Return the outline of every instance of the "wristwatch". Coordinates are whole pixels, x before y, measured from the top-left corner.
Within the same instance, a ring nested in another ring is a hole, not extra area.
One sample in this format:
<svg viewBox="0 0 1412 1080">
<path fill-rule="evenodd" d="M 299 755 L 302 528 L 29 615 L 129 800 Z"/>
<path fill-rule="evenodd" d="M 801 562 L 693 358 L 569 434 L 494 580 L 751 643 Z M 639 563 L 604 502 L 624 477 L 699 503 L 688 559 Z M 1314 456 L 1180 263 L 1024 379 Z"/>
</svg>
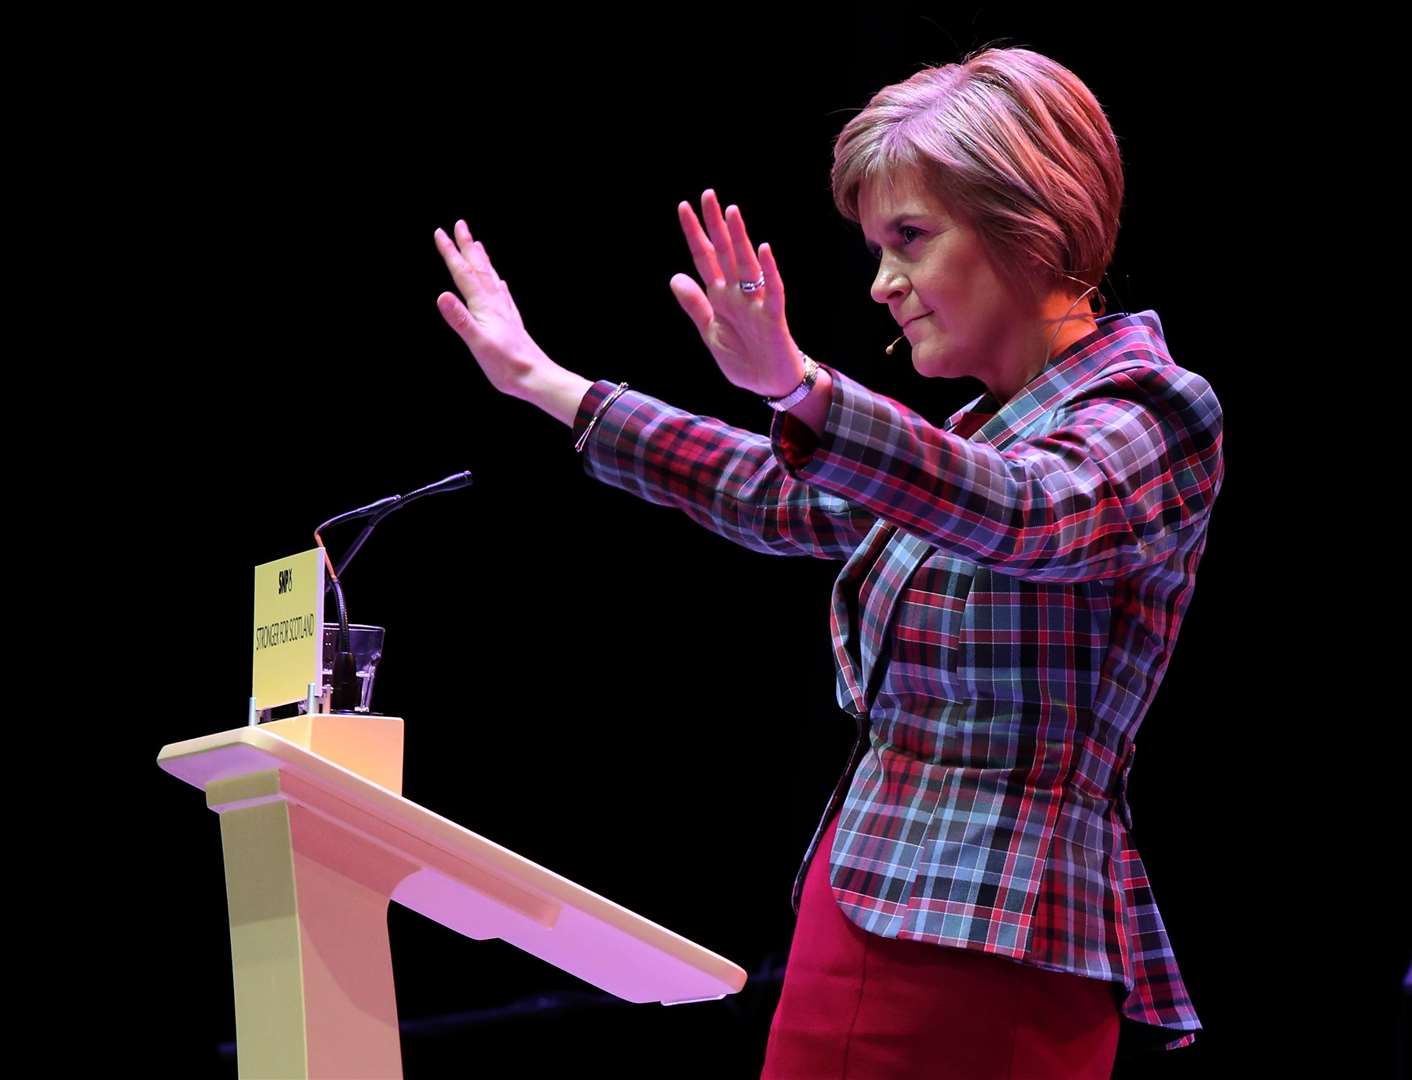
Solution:
<svg viewBox="0 0 1412 1080">
<path fill-rule="evenodd" d="M 818 371 L 818 364 L 805 354 L 801 354 L 804 358 L 804 372 L 802 380 L 794 389 L 784 396 L 776 398 L 766 397 L 762 399 L 766 405 L 777 411 L 785 411 L 800 403 L 808 396 L 816 382 Z"/>
</svg>

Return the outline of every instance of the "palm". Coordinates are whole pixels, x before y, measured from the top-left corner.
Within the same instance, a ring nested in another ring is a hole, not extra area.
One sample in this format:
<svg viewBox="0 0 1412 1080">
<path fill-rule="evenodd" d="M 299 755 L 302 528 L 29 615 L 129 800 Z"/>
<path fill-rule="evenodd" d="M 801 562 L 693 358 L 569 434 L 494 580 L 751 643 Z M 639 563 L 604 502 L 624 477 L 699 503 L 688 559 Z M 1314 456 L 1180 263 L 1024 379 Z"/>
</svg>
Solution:
<svg viewBox="0 0 1412 1080">
<path fill-rule="evenodd" d="M 537 365 L 548 359 L 525 330 L 523 320 L 504 280 L 499 277 L 481 243 L 473 239 L 464 221 L 458 220 L 453 230 L 454 238 L 438 228 L 435 233 L 436 244 L 461 295 L 445 292 L 438 297 L 438 307 L 444 319 L 462 338 L 494 387 L 500 391 L 521 397 L 525 377 Z"/>
<path fill-rule="evenodd" d="M 697 270 L 706 286 L 705 292 L 689 275 L 677 274 L 671 283 L 675 296 L 692 319 L 723 375 L 734 385 L 768 396 L 783 396 L 799 382 L 804 364 L 787 326 L 783 284 L 769 244 L 761 245 L 757 258 L 737 208 L 732 207 L 723 215 L 713 190 L 703 194 L 704 229 L 687 201 L 678 206 L 680 221 Z M 739 283 L 759 281 L 763 277 L 764 287 L 746 292 Z"/>
</svg>

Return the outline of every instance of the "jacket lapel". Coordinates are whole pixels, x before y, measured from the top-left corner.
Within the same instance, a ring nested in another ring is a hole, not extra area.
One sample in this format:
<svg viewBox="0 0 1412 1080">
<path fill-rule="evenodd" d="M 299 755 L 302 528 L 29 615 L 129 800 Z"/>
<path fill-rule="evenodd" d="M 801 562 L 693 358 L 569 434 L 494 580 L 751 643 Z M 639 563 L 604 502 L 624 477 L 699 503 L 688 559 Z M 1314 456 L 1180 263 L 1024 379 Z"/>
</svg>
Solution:
<svg viewBox="0 0 1412 1080">
<path fill-rule="evenodd" d="M 841 707 L 856 716 L 865 716 L 870 702 L 865 699 L 866 675 L 869 665 L 860 656 L 860 623 L 863 613 L 859 602 L 862 579 L 877 565 L 881 553 L 896 531 L 895 526 L 879 517 L 863 542 L 848 559 L 835 581 L 832 598 L 831 627 L 836 663 L 838 700 Z"/>
<path fill-rule="evenodd" d="M 985 424 L 970 437 L 970 441 L 985 443 L 1000 451 L 1025 434 L 1033 425 L 1074 393 L 1076 388 L 1088 382 L 1123 349 L 1125 337 L 1141 342 L 1146 350 L 1166 354 L 1156 313 L 1148 311 L 1136 315 L 1118 314 L 1101 317 L 1096 321 L 1101 331 L 1075 343 L 1053 360 Z M 948 429 L 977 403 L 973 402 L 950 418 L 944 426 Z"/>
<path fill-rule="evenodd" d="M 916 568 L 937 548 L 918 537 L 892 525 L 879 555 L 875 554 L 881 518 L 865 542 L 866 558 L 860 562 L 857 551 L 849 564 L 853 574 L 851 596 L 864 595 L 861 632 L 850 624 L 850 634 L 858 634 L 861 644 L 859 670 L 850 670 L 852 695 L 866 713 L 877 689 L 872 685 L 883 651 L 896 604 Z M 984 443 L 1000 451 L 1023 434 L 1113 356 L 1113 333 L 1136 332 L 1150 345 L 1151 335 L 1143 319 L 1156 319 L 1155 313 L 1145 312 L 1138 316 L 1114 315 L 1098 319 L 1099 327 L 1107 330 L 1077 343 L 1060 355 L 967 440 Z M 965 414 L 976 408 L 989 395 L 984 393 L 950 416 L 940 427 L 950 432 Z"/>
</svg>

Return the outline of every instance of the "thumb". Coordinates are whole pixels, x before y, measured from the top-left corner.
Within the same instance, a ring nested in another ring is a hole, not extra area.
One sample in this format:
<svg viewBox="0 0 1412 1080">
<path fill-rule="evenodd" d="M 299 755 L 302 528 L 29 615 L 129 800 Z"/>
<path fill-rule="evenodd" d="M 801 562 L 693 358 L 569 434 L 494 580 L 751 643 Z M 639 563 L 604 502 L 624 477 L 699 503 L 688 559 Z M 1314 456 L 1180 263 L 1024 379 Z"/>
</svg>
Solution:
<svg viewBox="0 0 1412 1080">
<path fill-rule="evenodd" d="M 443 292 L 437 298 L 437 307 L 444 320 L 462 339 L 468 346 L 472 346 L 477 335 L 474 321 L 460 299 L 450 292 Z"/>
<path fill-rule="evenodd" d="M 699 332 L 704 338 L 714 315 L 710 302 L 696 281 L 687 274 L 679 273 L 671 278 L 669 285 L 674 295 Z"/>
</svg>

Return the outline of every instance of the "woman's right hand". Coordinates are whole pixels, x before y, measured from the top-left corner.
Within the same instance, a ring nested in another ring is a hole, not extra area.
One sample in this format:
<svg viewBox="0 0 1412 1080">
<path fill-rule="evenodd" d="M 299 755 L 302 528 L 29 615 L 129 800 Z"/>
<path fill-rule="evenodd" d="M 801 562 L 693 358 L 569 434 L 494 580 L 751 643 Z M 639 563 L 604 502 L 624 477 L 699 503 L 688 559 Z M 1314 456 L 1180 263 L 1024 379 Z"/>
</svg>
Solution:
<svg viewBox="0 0 1412 1080">
<path fill-rule="evenodd" d="M 463 219 L 454 225 L 454 240 L 438 227 L 434 239 L 461 297 L 447 291 L 437 297 L 437 306 L 444 320 L 462 339 L 495 389 L 511 396 L 528 400 L 538 379 L 555 366 L 524 329 L 523 321 L 505 282 L 496 273 L 480 241 L 474 241 Z"/>
</svg>

